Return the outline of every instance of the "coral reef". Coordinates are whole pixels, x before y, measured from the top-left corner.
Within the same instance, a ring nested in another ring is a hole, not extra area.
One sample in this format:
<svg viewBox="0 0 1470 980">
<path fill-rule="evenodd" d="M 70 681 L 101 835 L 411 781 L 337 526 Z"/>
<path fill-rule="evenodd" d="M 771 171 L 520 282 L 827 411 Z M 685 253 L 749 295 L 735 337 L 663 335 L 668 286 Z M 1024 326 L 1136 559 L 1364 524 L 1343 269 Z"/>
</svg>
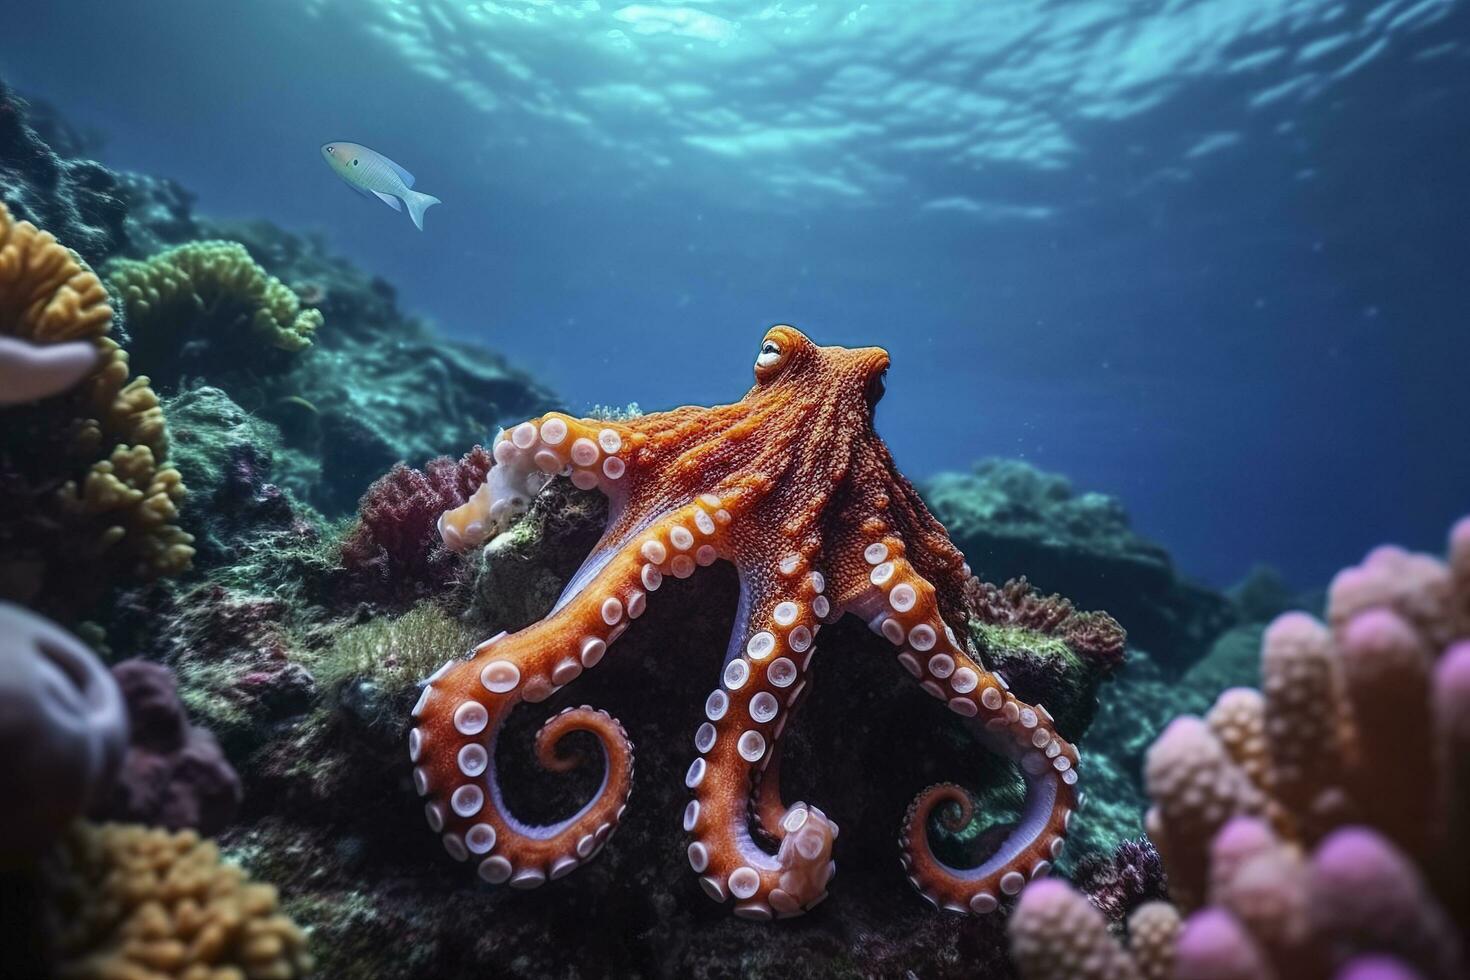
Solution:
<svg viewBox="0 0 1470 980">
<path fill-rule="evenodd" d="M 1099 493 L 1077 494 L 1065 477 L 1043 472 L 1019 460 L 989 459 L 976 463 L 971 474 L 943 473 L 921 486 L 924 498 L 984 580 L 998 582 L 1024 575 L 1041 590 L 1060 592 L 1084 607 L 1107 609 L 1127 631 L 1131 642 L 1181 669 L 1206 651 L 1211 640 L 1232 623 L 1233 609 L 1224 597 L 1179 577 L 1163 548 L 1134 534 L 1120 502 Z"/>
<path fill-rule="evenodd" d="M 328 253 L 322 241 L 262 224 L 224 224 L 194 215 L 189 194 L 170 182 L 118 173 L 109 192 L 123 209 L 120 228 L 89 259 L 142 259 L 200 239 L 231 240 L 331 325 L 294 354 L 257 341 L 247 323 L 238 360 L 209 357 L 214 334 L 190 335 L 190 351 L 150 349 L 150 339 L 180 335 L 133 321 L 131 366 L 160 379 L 171 461 L 192 488 L 184 526 L 198 538 L 193 575 L 113 588 L 101 617 L 108 647 L 169 666 L 190 719 L 214 732 L 245 789 L 236 820 L 222 831 L 221 845 L 232 859 L 281 886 L 286 912 L 311 929 L 325 976 L 404 978 L 495 972 L 507 976 L 640 975 L 1009 976 L 1000 916 L 957 919 L 895 896 L 905 889 L 888 822 L 855 817 L 902 813 L 913 788 L 955 776 L 981 790 L 972 825 L 955 831 L 942 804 L 924 830 L 936 854 L 957 868 L 983 863 L 1024 815 L 1024 787 L 1013 764 L 977 751 L 960 715 L 934 711 L 925 691 L 899 682 L 889 643 L 852 617 L 823 627 L 822 645 L 841 654 L 841 670 L 825 670 L 780 741 L 785 785 L 844 823 L 830 853 L 843 869 L 840 897 L 752 942 L 749 927 L 708 908 L 676 830 L 708 666 L 722 663 L 740 588 L 724 562 L 687 579 L 664 576 L 658 598 L 618 642 L 619 656 L 505 725 L 498 760 L 511 809 L 541 823 L 571 814 L 597 790 L 597 766 L 549 775 L 535 763 L 536 725 L 587 698 L 630 721 L 628 737 L 640 747 L 631 806 L 599 860 L 534 894 L 500 894 L 455 870 L 405 799 L 413 786 L 402 738 L 423 677 L 488 634 L 522 628 L 545 617 L 608 521 L 606 498 L 556 477 L 486 547 L 455 555 L 433 540 L 433 509 L 477 488 L 449 459 L 394 475 L 365 495 L 395 465 L 464 451 L 512 420 L 545 412 L 551 396 L 492 353 L 447 341 L 398 309 L 392 288 Z M 1123 650 L 1110 629 L 1065 631 L 1066 608 L 1010 585 L 990 588 L 985 621 L 964 622 L 968 637 L 987 637 L 986 666 L 1004 673 L 1018 697 L 1044 702 L 1068 738 L 1082 737 L 1101 680 Z M 1074 815 L 1061 869 L 1099 864 L 1138 823 L 1137 788 L 1088 738 L 1088 807 Z M 1145 701 L 1166 683 L 1149 657 L 1134 653 L 1108 684 L 1109 699 L 1128 689 Z M 6 416 L 67 433 L 80 395 L 72 393 Z M 1142 866 L 1124 865 L 1096 889 L 1126 906 L 1143 890 Z M 10 515 L 37 512 L 31 497 L 0 518 L 0 535 Z M 642 416 L 634 410 L 604 419 L 620 426 Z M 1097 724 L 1122 725 L 1109 704 Z M 597 751 L 572 734 L 563 748 Z M 340 521 L 362 502 L 360 522 Z"/>
<path fill-rule="evenodd" d="M 320 310 L 302 309 L 296 293 L 256 264 L 243 246 L 233 242 L 209 240 L 189 242 L 161 252 L 144 261 L 116 259 L 105 269 L 111 289 L 124 306 L 134 341 L 134 354 L 160 383 L 172 387 L 181 376 L 228 378 L 237 370 L 280 368 L 285 358 L 267 356 L 254 347 L 260 345 L 290 354 L 305 350 L 324 320 Z"/>
<path fill-rule="evenodd" d="M 0 783 L 12 804 L 0 810 L 0 868 L 12 867 L 42 851 L 57 831 L 103 798 L 121 762 L 127 741 L 128 723 L 119 689 L 108 671 L 80 641 L 53 624 L 11 603 L 0 602 Z"/>
<path fill-rule="evenodd" d="M 223 829 L 234 817 L 242 796 L 240 780 L 209 731 L 190 724 L 180 701 L 173 673 L 163 665 L 133 658 L 113 666 L 112 672 L 125 701 L 130 731 L 128 748 L 108 798 L 92 810 L 94 818 L 164 827 L 173 830 L 191 828 L 209 836 Z"/>
<path fill-rule="evenodd" d="M 181 977 L 202 980 L 288 980 L 308 974 L 312 964 L 303 932 L 279 911 L 275 888 L 252 882 L 240 868 L 221 862 L 217 847 L 191 831 L 175 833 L 125 824 L 77 825 L 70 831 L 47 873 L 47 910 L 58 978 L 81 980 L 120 977 Z"/>
<path fill-rule="evenodd" d="M 86 608 L 110 580 L 175 574 L 187 568 L 193 556 L 192 538 L 173 523 L 185 489 L 177 471 L 164 464 L 167 444 L 162 412 L 145 376 L 128 382 L 128 357 L 108 336 L 113 315 L 100 281 L 72 252 L 28 222 L 14 221 L 0 205 L 0 335 L 40 344 L 91 343 L 97 354 L 92 372 L 70 391 L 33 405 L 8 407 L 0 440 L 0 516 L 0 546 L 0 594 L 65 616 Z"/>
<path fill-rule="evenodd" d="M 1470 779 L 1465 762 L 1470 733 L 1470 524 L 1469 517 L 1451 529 L 1448 561 L 1384 546 L 1336 576 L 1329 590 L 1326 625 L 1299 611 L 1275 619 L 1260 643 L 1261 690 L 1239 687 L 1224 690 L 1205 717 L 1183 716 L 1171 723 L 1148 752 L 1149 834 L 1165 860 L 1171 897 L 1190 914 L 1175 943 L 1175 976 L 1191 978 L 1326 977 L 1366 969 L 1364 957 L 1392 957 L 1401 973 L 1448 980 L 1464 975 L 1470 908 L 1463 871 L 1470 859 L 1463 833 Z M 1035 915 L 1027 914 L 1029 889 L 1011 926 L 1024 975 L 1037 980 L 1082 975 L 1034 952 L 1040 929 L 1060 913 L 1081 917 L 1086 899 L 1054 886 L 1036 899 Z M 1094 928 L 1088 954 L 1098 962 L 1116 960 L 1123 952 Z"/>
</svg>

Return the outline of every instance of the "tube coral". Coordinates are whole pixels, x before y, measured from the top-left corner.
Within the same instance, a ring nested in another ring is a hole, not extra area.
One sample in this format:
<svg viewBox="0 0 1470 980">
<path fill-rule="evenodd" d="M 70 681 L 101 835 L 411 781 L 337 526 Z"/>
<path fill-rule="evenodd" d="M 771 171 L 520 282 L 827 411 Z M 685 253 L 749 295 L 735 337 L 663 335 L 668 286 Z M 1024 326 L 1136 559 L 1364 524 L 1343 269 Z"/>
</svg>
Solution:
<svg viewBox="0 0 1470 980">
<path fill-rule="evenodd" d="M 185 489 L 177 471 L 166 465 L 167 439 L 162 410 L 146 376 L 129 380 L 128 356 L 110 336 L 113 312 L 100 280 L 75 254 L 28 222 L 14 221 L 0 205 L 0 335 L 33 347 L 88 345 L 94 353 L 92 370 L 68 391 L 33 404 L 7 407 L 0 431 L 0 469 L 10 475 L 0 489 L 0 595 L 73 614 L 110 580 L 175 574 L 189 567 L 193 554 L 192 538 L 174 523 Z"/>
<path fill-rule="evenodd" d="M 1174 946 L 1174 976 L 1182 980 L 1416 976 L 1445 980 L 1464 976 L 1470 908 L 1463 869 L 1470 865 L 1464 830 L 1470 782 L 1470 518 L 1451 530 L 1448 561 L 1384 546 L 1336 576 L 1329 591 L 1326 625 L 1296 611 L 1279 617 L 1262 637 L 1262 688 L 1226 690 L 1205 718 L 1180 717 L 1168 726 L 1147 754 L 1148 831 L 1165 862 L 1172 896 L 1189 914 Z M 1053 908 L 1086 900 L 1054 884 L 1032 900 L 1027 890 L 1011 926 L 1015 957 L 1029 980 L 1085 975 L 1058 970 L 1054 959 L 1035 955 L 1040 928 L 1060 918 Z M 1093 928 L 1076 930 L 1070 943 L 1092 936 L 1089 962 L 1113 962 L 1123 952 L 1111 938 Z"/>
</svg>

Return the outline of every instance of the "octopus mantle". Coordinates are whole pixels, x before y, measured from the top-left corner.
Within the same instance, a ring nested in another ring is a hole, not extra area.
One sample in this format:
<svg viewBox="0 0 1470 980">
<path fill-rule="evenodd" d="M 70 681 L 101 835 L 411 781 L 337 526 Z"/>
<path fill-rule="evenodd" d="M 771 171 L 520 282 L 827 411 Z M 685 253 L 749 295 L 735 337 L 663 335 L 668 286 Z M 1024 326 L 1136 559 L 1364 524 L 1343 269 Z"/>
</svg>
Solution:
<svg viewBox="0 0 1470 980">
<path fill-rule="evenodd" d="M 838 826 L 811 803 L 783 803 L 779 779 L 782 733 L 810 690 L 809 677 L 821 625 L 854 613 L 894 646 L 897 662 L 930 694 L 966 720 L 986 745 L 1018 762 L 1027 787 L 1021 818 L 995 852 L 975 868 L 953 868 L 935 857 L 926 835 L 929 816 L 942 802 L 958 803 L 961 827 L 973 814 L 970 795 L 951 783 L 929 787 L 910 806 L 901 834 L 902 860 L 916 889 L 938 907 L 962 913 L 988 913 L 1056 860 L 1077 798 L 1077 751 L 1057 735 L 1046 709 L 1019 701 L 962 644 L 967 565 L 895 464 L 872 424 L 889 358 L 882 349 L 821 347 L 783 325 L 768 332 L 755 364 L 756 384 L 739 403 L 711 408 L 689 407 L 614 423 L 550 414 L 500 434 L 488 480 L 465 505 L 442 516 L 439 529 L 448 547 L 462 551 L 504 528 L 556 474 L 609 496 L 609 519 L 601 539 L 546 618 L 512 635 L 495 636 L 431 675 L 414 710 L 408 746 L 428 822 L 453 860 L 470 863 L 485 881 L 530 889 L 564 876 L 598 853 L 620 822 L 631 786 L 633 747 L 618 721 L 590 707 L 569 708 L 548 720 L 536 737 L 537 761 L 554 772 L 577 764 L 557 750 L 563 735 L 585 730 L 600 742 L 605 770 L 600 787 L 578 812 L 552 825 L 528 825 L 510 813 L 502 798 L 495 761 L 497 733 L 518 702 L 539 702 L 599 664 L 669 576 L 683 578 L 721 559 L 735 565 L 740 581 L 739 609 L 717 688 L 708 695 L 685 781 L 692 795 L 683 816 L 690 865 L 709 897 L 754 920 L 797 915 L 826 898 Z"/>
</svg>

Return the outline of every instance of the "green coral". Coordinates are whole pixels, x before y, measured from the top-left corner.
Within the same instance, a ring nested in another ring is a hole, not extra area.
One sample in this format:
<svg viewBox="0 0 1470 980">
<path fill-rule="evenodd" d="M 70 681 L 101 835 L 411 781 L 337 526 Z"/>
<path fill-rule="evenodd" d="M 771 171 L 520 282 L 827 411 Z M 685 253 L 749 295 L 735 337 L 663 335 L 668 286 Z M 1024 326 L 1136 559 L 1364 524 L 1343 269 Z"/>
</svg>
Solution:
<svg viewBox="0 0 1470 980">
<path fill-rule="evenodd" d="M 313 333 L 324 323 L 320 311 L 302 308 L 296 293 L 257 264 L 241 244 L 220 239 L 187 243 L 164 251 L 144 261 L 116 260 L 106 268 L 112 293 L 123 303 L 135 342 L 135 356 L 143 369 L 172 381 L 172 374 L 185 368 L 198 372 L 198 364 L 181 364 L 181 349 L 193 340 L 202 340 L 210 349 L 210 361 L 229 370 L 259 357 L 261 347 L 295 354 L 311 346 Z"/>
</svg>

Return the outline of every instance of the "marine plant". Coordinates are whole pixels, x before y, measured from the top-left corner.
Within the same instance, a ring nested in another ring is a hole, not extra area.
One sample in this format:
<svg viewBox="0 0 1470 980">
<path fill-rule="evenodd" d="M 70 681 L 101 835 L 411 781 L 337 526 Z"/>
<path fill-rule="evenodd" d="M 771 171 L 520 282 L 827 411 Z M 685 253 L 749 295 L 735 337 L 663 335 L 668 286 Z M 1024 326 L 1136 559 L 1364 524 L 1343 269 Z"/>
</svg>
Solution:
<svg viewBox="0 0 1470 980">
<path fill-rule="evenodd" d="M 38 345 L 87 342 L 96 350 L 95 366 L 73 389 L 33 404 L 0 408 L 0 468 L 8 477 L 0 487 L 0 594 L 66 617 L 87 609 L 111 582 L 176 574 L 190 567 L 193 538 L 175 524 L 185 489 L 178 471 L 167 465 L 167 438 L 162 410 L 146 376 L 129 380 L 128 354 L 109 336 L 113 312 L 98 277 L 71 251 L 27 221 L 14 221 L 0 204 L 0 334 Z"/>
<path fill-rule="evenodd" d="M 1129 954 L 1113 943 L 1101 915 L 1080 895 L 1055 882 L 1026 889 L 1011 922 L 1014 957 L 1029 980 L 1096 977 L 1303 978 L 1346 976 L 1374 961 L 1391 975 L 1450 980 L 1464 975 L 1470 892 L 1463 871 L 1470 863 L 1464 831 L 1470 811 L 1470 530 L 1469 517 L 1451 529 L 1448 561 L 1384 546 L 1335 577 L 1329 590 L 1326 625 L 1299 611 L 1278 616 L 1261 640 L 1261 687 L 1225 690 L 1205 717 L 1180 716 L 1165 729 L 1147 754 L 1148 832 L 1163 857 L 1177 914 L 1145 904 L 1129 920 Z"/>
</svg>

